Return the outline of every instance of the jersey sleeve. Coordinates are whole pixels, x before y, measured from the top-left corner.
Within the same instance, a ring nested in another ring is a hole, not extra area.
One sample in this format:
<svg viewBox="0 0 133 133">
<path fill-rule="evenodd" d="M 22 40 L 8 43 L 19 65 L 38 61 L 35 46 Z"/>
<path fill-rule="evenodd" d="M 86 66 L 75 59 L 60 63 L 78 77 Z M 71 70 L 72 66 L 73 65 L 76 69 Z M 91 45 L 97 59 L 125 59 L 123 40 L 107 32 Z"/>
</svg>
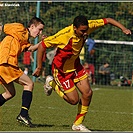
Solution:
<svg viewBox="0 0 133 133">
<path fill-rule="evenodd" d="M 99 19 L 95 20 L 88 20 L 88 24 L 89 28 L 88 30 L 88 34 L 92 33 L 92 32 L 100 27 L 104 26 L 106 23 L 107 25 L 107 23 L 106 19 Z"/>
<path fill-rule="evenodd" d="M 93 28 L 100 27 L 106 24 L 107 23 L 106 19 L 99 19 L 95 20 L 88 20 L 89 28 Z"/>
<path fill-rule="evenodd" d="M 104 24 L 108 24 L 107 20 L 105 19 L 107 18 L 103 18 Z"/>
</svg>

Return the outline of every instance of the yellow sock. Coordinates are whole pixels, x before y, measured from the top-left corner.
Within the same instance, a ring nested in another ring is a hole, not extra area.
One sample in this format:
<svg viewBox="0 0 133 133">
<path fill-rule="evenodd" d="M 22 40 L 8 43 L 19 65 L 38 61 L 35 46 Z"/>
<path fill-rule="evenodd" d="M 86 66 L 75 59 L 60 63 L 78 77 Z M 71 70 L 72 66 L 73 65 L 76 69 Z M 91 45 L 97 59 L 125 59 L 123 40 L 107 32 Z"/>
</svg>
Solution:
<svg viewBox="0 0 133 133">
<path fill-rule="evenodd" d="M 78 104 L 78 113 L 76 117 L 76 119 L 74 123 L 76 125 L 77 125 L 81 124 L 84 120 L 85 116 L 88 111 L 88 107 L 90 106 L 84 106 L 80 104 Z"/>
<path fill-rule="evenodd" d="M 58 95 L 62 98 L 63 98 L 64 94 L 59 88 L 57 84 L 56 85 L 55 81 L 52 81 L 48 84 L 51 84 L 49 85 L 53 87 L 51 88 L 55 88 L 54 89 Z"/>
</svg>

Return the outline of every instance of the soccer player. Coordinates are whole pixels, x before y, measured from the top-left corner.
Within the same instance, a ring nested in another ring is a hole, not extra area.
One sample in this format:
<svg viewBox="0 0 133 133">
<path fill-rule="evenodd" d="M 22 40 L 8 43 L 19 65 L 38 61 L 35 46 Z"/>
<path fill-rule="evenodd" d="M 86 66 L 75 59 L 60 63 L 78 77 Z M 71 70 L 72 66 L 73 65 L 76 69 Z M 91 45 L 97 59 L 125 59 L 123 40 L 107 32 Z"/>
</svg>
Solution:
<svg viewBox="0 0 133 133">
<path fill-rule="evenodd" d="M 1 94 L 0 95 L 0 106 L 1 106 L 6 102 L 15 96 L 16 93 L 14 83 L 15 82 L 23 86 L 22 103 L 22 107 L 20 113 L 17 117 L 17 121 L 22 123 L 27 126 L 31 127 L 35 126 L 31 123 L 30 118 L 28 113 L 28 109 L 29 111 L 32 100 L 32 93 L 34 84 L 33 83 L 31 79 L 19 68 L 18 63 L 18 57 L 22 52 L 27 50 L 32 52 L 38 49 L 39 43 L 35 45 L 31 45 L 29 42 L 29 37 L 31 37 L 35 38 L 41 34 L 44 27 L 44 23 L 40 18 L 34 17 L 29 21 L 28 27 L 24 27 L 24 25 L 20 23 L 8 23 L 3 26 L 3 31 L 5 32 L 6 36 L 1 42 L 0 47 L 0 85 L 1 83 L 5 91 Z"/>
<path fill-rule="evenodd" d="M 86 131 L 89 132 L 90 130 L 82 124 L 85 117 L 88 111 L 89 106 L 91 102 L 92 97 L 92 93 L 93 93 L 91 88 L 87 77 L 87 73 L 83 67 L 80 62 L 79 55 L 82 48 L 85 42 L 85 41 L 88 37 L 88 35 L 98 28 L 103 26 L 109 24 L 113 25 L 121 29 L 124 34 L 131 34 L 131 31 L 117 21 L 111 18 L 107 18 L 94 20 L 89 20 L 84 16 L 81 15 L 74 18 L 73 24 L 61 30 L 54 35 L 48 37 L 41 42 L 43 43 L 39 45 L 37 55 L 37 67 L 33 74 L 35 76 L 39 76 L 42 68 L 42 60 L 43 54 L 46 50 L 46 48 L 55 47 L 57 47 L 57 50 L 53 60 L 52 67 L 52 72 L 53 76 L 47 76 L 46 81 L 45 88 L 44 88 L 47 94 L 47 95 L 51 95 L 52 89 L 56 91 L 60 97 L 61 97 L 66 101 L 71 104 L 74 105 L 78 104 L 78 110 L 76 118 L 72 126 L 72 130 L 82 131 Z M 81 98 L 79 95 L 77 89 L 78 89 L 81 94 Z"/>
</svg>

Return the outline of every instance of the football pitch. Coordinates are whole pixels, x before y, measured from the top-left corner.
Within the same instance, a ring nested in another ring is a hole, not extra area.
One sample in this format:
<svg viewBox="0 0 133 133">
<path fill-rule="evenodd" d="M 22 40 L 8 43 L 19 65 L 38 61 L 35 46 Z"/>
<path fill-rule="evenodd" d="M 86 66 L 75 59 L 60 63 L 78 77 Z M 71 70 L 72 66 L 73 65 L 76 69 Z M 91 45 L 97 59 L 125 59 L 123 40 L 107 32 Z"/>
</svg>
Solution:
<svg viewBox="0 0 133 133">
<path fill-rule="evenodd" d="M 54 131 L 58 131 L 62 132 L 65 131 L 69 132 L 72 131 L 71 128 L 77 112 L 77 105 L 71 105 L 67 103 L 62 99 L 53 91 L 51 96 L 46 96 L 44 93 L 42 84 L 37 82 L 36 84 L 35 82 L 35 88 L 33 94 L 33 99 L 29 113 L 32 120 L 33 124 L 36 124 L 38 126 L 35 128 L 30 128 L 19 124 L 16 120 L 16 118 L 20 111 L 21 106 L 22 88 L 20 85 L 15 84 L 16 88 L 16 96 L 3 105 L 0 109 L 0 131 Z M 92 86 L 93 91 L 93 95 L 91 104 L 89 108 L 89 110 L 84 121 L 84 125 L 93 131 L 128 131 L 133 132 L 133 118 L 132 120 L 133 114 L 133 88 L 131 87 L 124 87 L 98 86 L 94 85 L 96 86 Z M 4 92 L 3 91 L 2 86 L 0 86 L 0 93 Z"/>
</svg>

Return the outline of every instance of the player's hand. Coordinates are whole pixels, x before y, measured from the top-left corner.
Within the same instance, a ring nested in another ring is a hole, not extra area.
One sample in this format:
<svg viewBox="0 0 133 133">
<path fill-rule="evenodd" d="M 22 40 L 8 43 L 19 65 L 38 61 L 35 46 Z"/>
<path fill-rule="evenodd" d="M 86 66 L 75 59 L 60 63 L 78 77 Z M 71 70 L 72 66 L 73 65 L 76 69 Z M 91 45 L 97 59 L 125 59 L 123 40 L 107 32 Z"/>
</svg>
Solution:
<svg viewBox="0 0 133 133">
<path fill-rule="evenodd" d="M 40 68 L 36 68 L 32 75 L 32 76 L 39 77 L 41 74 L 41 69 Z"/>
<path fill-rule="evenodd" d="M 123 32 L 124 33 L 128 35 L 131 35 L 132 34 L 130 30 L 128 29 L 124 29 Z"/>
<path fill-rule="evenodd" d="M 41 39 L 43 40 L 48 37 L 46 35 L 42 35 Z"/>
</svg>

